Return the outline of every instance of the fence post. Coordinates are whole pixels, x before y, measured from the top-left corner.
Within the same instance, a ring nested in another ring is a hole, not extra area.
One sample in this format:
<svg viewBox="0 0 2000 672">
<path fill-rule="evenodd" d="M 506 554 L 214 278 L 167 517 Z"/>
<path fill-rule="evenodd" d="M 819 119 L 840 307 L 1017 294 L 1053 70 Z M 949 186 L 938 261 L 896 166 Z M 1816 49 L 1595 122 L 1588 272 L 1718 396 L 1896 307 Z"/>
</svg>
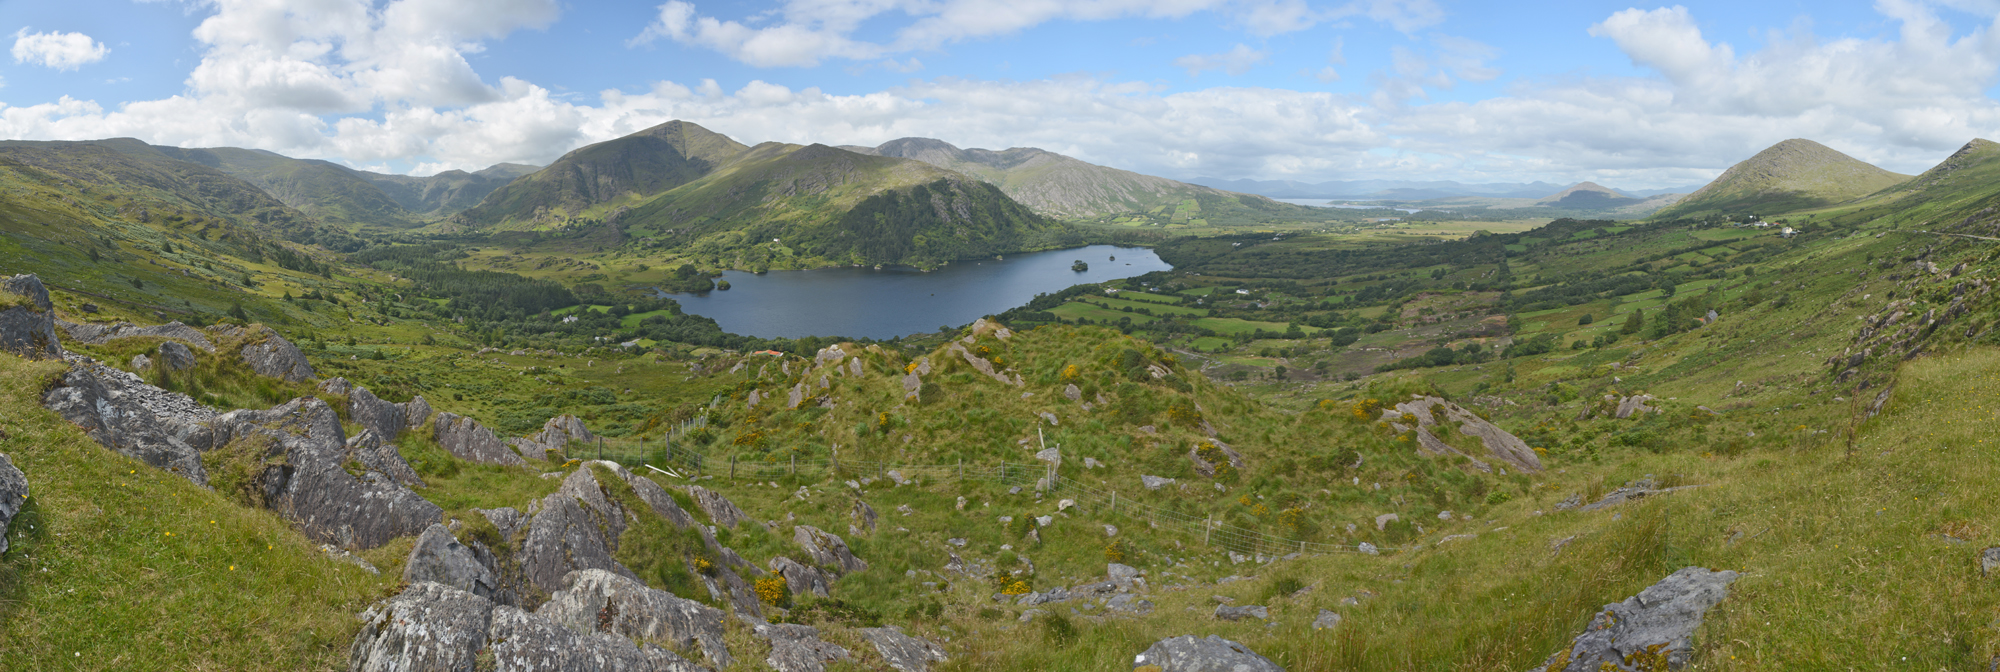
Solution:
<svg viewBox="0 0 2000 672">
<path fill-rule="evenodd" d="M 790 472 L 793 477 L 796 477 L 796 453 L 792 453 L 790 460 L 791 463 L 790 468 Z"/>
<path fill-rule="evenodd" d="M 604 440 L 601 436 L 597 438 L 597 459 L 601 461 L 603 458 L 603 450 Z"/>
<path fill-rule="evenodd" d="M 1211 516 L 1205 514 L 1204 521 L 1204 546 L 1210 546 L 1210 536 L 1212 529 L 1212 525 L 1210 521 Z"/>
<path fill-rule="evenodd" d="M 1117 495 L 1116 491 L 1112 491 L 1111 501 L 1109 509 L 1110 509 L 1110 512 L 1115 514 L 1116 510 L 1117 499 Z"/>
<path fill-rule="evenodd" d="M 730 457 L 730 469 L 729 476 L 733 481 L 736 477 L 736 455 L 732 453 Z"/>
</svg>

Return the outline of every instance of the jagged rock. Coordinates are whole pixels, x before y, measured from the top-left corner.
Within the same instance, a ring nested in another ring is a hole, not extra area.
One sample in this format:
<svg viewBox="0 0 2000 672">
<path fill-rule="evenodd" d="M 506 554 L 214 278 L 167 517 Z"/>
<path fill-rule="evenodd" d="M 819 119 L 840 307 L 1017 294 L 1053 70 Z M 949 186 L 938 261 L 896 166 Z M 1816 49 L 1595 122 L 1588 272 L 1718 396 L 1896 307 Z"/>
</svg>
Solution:
<svg viewBox="0 0 2000 672">
<path fill-rule="evenodd" d="M 54 308 L 47 291 L 39 277 L 33 274 L 23 274 L 0 280 L 0 290 L 15 297 L 0 313 L 0 350 L 31 359 L 58 359 L 64 355 L 55 329 Z"/>
<path fill-rule="evenodd" d="M 343 377 L 335 377 L 323 380 L 316 388 L 319 393 L 332 396 L 346 396 L 352 392 L 354 385 Z"/>
<path fill-rule="evenodd" d="M 861 358 L 857 357 L 848 361 L 850 374 L 857 377 L 864 375 L 864 365 Z"/>
<path fill-rule="evenodd" d="M 182 343 L 174 341 L 168 341 L 160 344 L 156 350 L 158 361 L 169 371 L 177 372 L 189 369 L 196 365 L 197 359 L 191 348 Z"/>
<path fill-rule="evenodd" d="M 1712 571 L 1698 567 L 1686 567 L 1623 602 L 1606 605 L 1571 645 L 1546 660 L 1542 668 L 1548 672 L 1591 672 L 1606 666 L 1615 669 L 1679 669 L 1685 665 L 1691 649 L 1691 638 L 1707 610 L 1726 597 L 1727 586 L 1739 576 L 1733 571 Z"/>
<path fill-rule="evenodd" d="M 201 330 L 183 324 L 177 321 L 162 325 L 142 327 L 124 322 L 109 324 L 78 324 L 59 321 L 55 324 L 74 342 L 93 345 L 102 345 L 114 340 L 132 337 L 160 337 L 177 340 L 212 353 L 216 347 Z"/>
<path fill-rule="evenodd" d="M 419 488 L 427 485 L 400 454 L 395 446 L 383 442 L 373 430 L 364 428 L 357 434 L 346 441 L 347 458 L 359 462 L 369 470 L 377 472 L 406 487 Z"/>
<path fill-rule="evenodd" d="M 1658 409 L 1648 406 L 1646 403 L 1655 399 L 1652 395 L 1642 394 L 1622 398 L 1615 413 L 1616 419 L 1626 419 L 1637 413 L 1648 413 L 1657 412 Z"/>
<path fill-rule="evenodd" d="M 930 641 L 905 634 L 899 627 L 893 625 L 881 628 L 864 628 L 860 630 L 863 637 L 873 644 L 890 667 L 903 672 L 927 672 L 931 662 L 943 662 L 947 660 L 945 652 L 938 646 Z"/>
<path fill-rule="evenodd" d="M 1313 630 L 1318 630 L 1329 629 L 1337 627 L 1343 619 L 1338 613 L 1325 609 L 1321 609 L 1311 626 Z"/>
<path fill-rule="evenodd" d="M 1161 487 L 1175 482 L 1177 479 L 1148 475 L 1141 475 L 1142 484 L 1149 490 L 1157 490 Z"/>
<path fill-rule="evenodd" d="M 134 356 L 130 361 L 130 369 L 134 371 L 145 371 L 152 368 L 153 360 L 148 356 L 144 354 L 140 354 Z"/>
<path fill-rule="evenodd" d="M 720 610 L 645 585 L 637 580 L 602 570 L 591 569 L 572 572 L 564 578 L 564 587 L 534 613 L 578 633 L 606 633 L 630 640 L 659 643 L 684 650 L 698 649 L 718 669 L 729 667 L 734 661 L 724 641 L 724 613 Z"/>
<path fill-rule="evenodd" d="M 1369 555 L 1376 555 L 1380 552 L 1377 547 L 1371 543 L 1367 542 L 1360 542 L 1357 547 L 1357 551 Z"/>
<path fill-rule="evenodd" d="M 473 550 L 458 541 L 443 524 L 433 523 L 419 536 L 408 557 L 402 578 L 408 584 L 431 583 L 442 584 L 489 599 L 493 598 L 498 583 L 492 570 L 483 564 Z"/>
<path fill-rule="evenodd" d="M 1560 501 L 1554 506 L 1554 510 L 1558 512 L 1575 509 L 1582 505 L 1582 493 L 1575 493 Z"/>
<path fill-rule="evenodd" d="M 465 460 L 480 463 L 520 466 L 526 464 L 522 457 L 507 448 L 493 432 L 474 420 L 448 412 L 439 412 L 433 427 L 433 438 L 438 445 L 455 456 Z"/>
<path fill-rule="evenodd" d="M 1038 412 L 1037 415 L 1052 426 L 1058 425 L 1058 419 L 1053 413 L 1047 412 Z"/>
<path fill-rule="evenodd" d="M 1064 397 L 1071 401 L 1080 401 L 1082 396 L 1080 388 L 1074 384 L 1067 384 L 1063 391 Z"/>
<path fill-rule="evenodd" d="M 651 479 L 620 467 L 617 471 L 634 490 L 637 495 L 657 514 L 666 519 L 678 529 L 687 529 L 697 524 L 694 518 L 687 512 L 679 507 L 678 504 L 666 490 Z"/>
<path fill-rule="evenodd" d="M 886 472 L 886 476 L 898 486 L 910 484 L 912 481 L 904 476 L 901 471 L 892 469 Z"/>
<path fill-rule="evenodd" d="M 23 472 L 13 465 L 6 455 L 0 453 L 0 554 L 4 554 L 10 546 L 6 534 L 13 520 L 29 498 L 30 492 L 29 485 Z"/>
<path fill-rule="evenodd" d="M 82 429 L 88 437 L 107 448 L 184 477 L 202 486 L 209 481 L 198 448 L 187 441 L 192 424 L 213 419 L 214 413 L 189 398 L 146 385 L 134 375 L 87 361 L 79 361 L 64 375 L 59 384 L 43 394 L 43 405 Z"/>
<path fill-rule="evenodd" d="M 372 606 L 359 616 L 363 624 L 350 647 L 349 669 L 355 672 L 401 672 L 407 670 L 473 670 L 478 653 L 487 648 L 489 627 L 494 609 L 493 603 L 469 592 L 434 583 L 414 583 L 397 595 Z"/>
<path fill-rule="evenodd" d="M 552 418 L 545 422 L 543 429 L 534 436 L 517 440 L 513 443 L 523 456 L 531 456 L 540 457 L 549 451 L 566 452 L 572 442 L 594 443 L 597 439 L 575 415 L 564 414 Z"/>
<path fill-rule="evenodd" d="M 982 374 L 992 378 L 1006 385 L 1021 386 L 1024 382 L 1014 378 L 1010 378 L 1003 373 L 996 371 L 991 361 L 974 354 L 967 350 L 959 343 L 952 343 L 950 349 L 960 355 L 965 361 Z"/>
<path fill-rule="evenodd" d="M 866 570 L 869 564 L 854 556 L 841 538 L 811 526 L 799 525 L 794 528 L 794 539 L 808 554 L 815 565 L 835 569 L 842 574 Z"/>
<path fill-rule="evenodd" d="M 397 436 L 406 426 L 403 405 L 385 401 L 377 397 L 364 387 L 354 386 L 348 396 L 348 418 L 366 430 L 372 430 L 383 442 L 393 442 Z"/>
<path fill-rule="evenodd" d="M 1538 472 L 1543 469 L 1539 459 L 1524 441 L 1462 407 L 1438 397 L 1421 397 L 1384 411 L 1383 421 L 1389 421 L 1398 432 L 1414 430 L 1418 436 L 1419 446 L 1428 454 L 1465 455 L 1476 468 L 1491 471 L 1485 463 L 1436 437 L 1431 428 L 1441 423 L 1457 423 L 1455 429 L 1457 433 L 1479 439 L 1489 455 L 1521 471 Z M 1418 424 L 1414 428 L 1402 426 L 1400 418 L 1405 415 L 1413 416 Z"/>
<path fill-rule="evenodd" d="M 420 394 L 402 405 L 406 428 L 414 429 L 424 424 L 433 415 L 434 410 Z"/>
<path fill-rule="evenodd" d="M 769 642 L 772 651 L 765 661 L 778 672 L 823 672 L 825 661 L 847 660 L 850 654 L 844 648 L 820 640 L 818 630 L 810 626 L 786 624 L 773 624 L 759 621 L 752 624 L 754 635 Z"/>
<path fill-rule="evenodd" d="M 612 558 L 626 523 L 625 512 L 613 501 L 605 497 L 591 468 L 578 468 L 566 479 L 558 491 L 540 500 L 540 509 L 529 522 L 526 538 L 517 554 L 527 581 L 536 588 L 549 593 L 562 589 L 564 578 L 572 571 L 601 568 L 636 580 L 636 575 Z"/>
<path fill-rule="evenodd" d="M 260 327 L 250 332 L 255 340 L 243 346 L 239 352 L 242 361 L 258 374 L 291 382 L 301 382 L 313 379 L 316 374 L 309 361 L 298 348 L 269 327 Z"/>
<path fill-rule="evenodd" d="M 1284 672 L 1282 667 L 1238 643 L 1212 635 L 1200 640 L 1191 634 L 1160 640 L 1134 658 L 1134 667 L 1155 666 L 1161 672 Z"/>
<path fill-rule="evenodd" d="M 1595 511 L 1645 497 L 1702 486 L 1694 485 L 1655 489 L 1653 481 L 1648 479 L 1637 483 L 1616 489 L 1599 500 L 1575 509 L 1581 512 Z M 1559 505 L 1558 510 L 1562 510 Z"/>
<path fill-rule="evenodd" d="M 772 572 L 784 578 L 792 594 L 797 595 L 814 595 L 820 597 L 828 597 L 830 582 L 823 572 L 814 567 L 806 566 L 784 556 L 776 556 L 771 559 L 769 566 Z"/>
<path fill-rule="evenodd" d="M 351 475 L 346 469 L 348 451 L 338 415 L 323 401 L 313 397 L 303 397 L 267 410 L 240 410 L 219 416 L 191 434 L 196 445 L 211 445 L 228 452 L 223 463 L 244 471 L 248 482 L 241 486 L 260 504 L 279 513 L 309 538 L 346 547 L 372 548 L 396 537 L 417 534 L 442 517 L 442 509 L 380 474 Z"/>
<path fill-rule="evenodd" d="M 855 505 L 851 513 L 851 517 L 855 518 L 863 523 L 868 531 L 872 533 L 876 528 L 877 513 L 864 501 L 856 498 Z"/>
<path fill-rule="evenodd" d="M 734 529 L 744 522 L 761 525 L 724 496 L 718 493 L 696 485 L 690 485 L 685 488 L 695 503 L 710 519 L 714 524 L 721 527 Z"/>
</svg>

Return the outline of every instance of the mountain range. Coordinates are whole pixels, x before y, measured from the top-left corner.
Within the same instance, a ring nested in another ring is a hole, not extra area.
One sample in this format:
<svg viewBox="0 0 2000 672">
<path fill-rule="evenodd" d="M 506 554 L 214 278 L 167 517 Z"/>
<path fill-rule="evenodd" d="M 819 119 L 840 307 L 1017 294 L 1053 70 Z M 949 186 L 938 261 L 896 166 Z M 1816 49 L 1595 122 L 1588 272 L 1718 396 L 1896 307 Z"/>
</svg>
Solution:
<svg viewBox="0 0 2000 672">
<path fill-rule="evenodd" d="M 1561 185 L 1538 181 L 1529 183 L 1489 183 L 1471 184 L 1454 181 L 1382 180 L 1331 181 L 1316 183 L 1282 180 L 1228 179 L 1201 177 L 1189 181 L 1195 184 L 1276 198 L 1301 199 L 1361 199 L 1410 201 L 1475 196 L 1485 197 L 1540 199 L 1567 188 Z M 1630 190 L 1608 190 L 1617 195 L 1642 199 L 1654 196 L 1692 191 L 1695 187 L 1676 187 L 1660 189 Z"/>
</svg>

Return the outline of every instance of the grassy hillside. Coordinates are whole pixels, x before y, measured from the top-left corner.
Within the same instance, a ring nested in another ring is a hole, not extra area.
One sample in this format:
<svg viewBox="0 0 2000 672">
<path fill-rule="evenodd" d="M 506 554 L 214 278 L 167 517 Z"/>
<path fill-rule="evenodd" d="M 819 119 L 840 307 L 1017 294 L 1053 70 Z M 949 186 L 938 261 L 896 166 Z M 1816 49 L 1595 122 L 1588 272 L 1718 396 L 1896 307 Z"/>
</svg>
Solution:
<svg viewBox="0 0 2000 672">
<path fill-rule="evenodd" d="M 458 214 L 454 220 L 472 227 L 541 228 L 567 221 L 600 206 L 647 198 L 704 177 L 730 162 L 749 148 L 727 137 L 686 122 L 672 121 L 617 139 L 589 145 L 566 154 L 547 167 L 524 176 L 489 194 L 478 206 Z"/>
<path fill-rule="evenodd" d="M 1908 180 L 1908 176 L 1890 172 L 1854 159 L 1810 140 L 1792 139 L 1777 144 L 1730 168 L 1714 181 L 1674 204 L 1655 213 L 1654 218 L 1699 217 L 1711 215 L 1736 216 L 1787 212 L 1836 204 L 1862 197 Z"/>
</svg>

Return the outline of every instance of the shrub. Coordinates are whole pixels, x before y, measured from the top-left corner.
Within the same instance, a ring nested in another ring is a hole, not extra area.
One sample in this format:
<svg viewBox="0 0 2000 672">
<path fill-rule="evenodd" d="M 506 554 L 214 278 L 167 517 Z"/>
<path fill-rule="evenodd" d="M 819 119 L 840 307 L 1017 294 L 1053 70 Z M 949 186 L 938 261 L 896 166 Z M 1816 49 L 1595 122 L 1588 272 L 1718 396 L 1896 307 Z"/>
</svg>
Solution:
<svg viewBox="0 0 2000 672">
<path fill-rule="evenodd" d="M 780 576 L 771 576 L 755 580 L 754 588 L 759 600 L 767 604 L 775 606 L 781 605 L 789 598 L 789 588 L 785 579 Z"/>
</svg>

